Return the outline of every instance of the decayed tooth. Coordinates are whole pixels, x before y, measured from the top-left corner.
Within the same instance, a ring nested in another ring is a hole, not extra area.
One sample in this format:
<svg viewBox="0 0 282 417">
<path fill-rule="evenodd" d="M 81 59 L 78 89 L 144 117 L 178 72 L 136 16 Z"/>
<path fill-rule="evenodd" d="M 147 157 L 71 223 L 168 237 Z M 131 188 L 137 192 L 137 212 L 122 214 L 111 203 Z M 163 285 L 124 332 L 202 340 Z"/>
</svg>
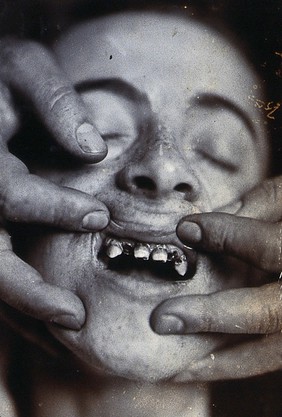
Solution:
<svg viewBox="0 0 282 417">
<path fill-rule="evenodd" d="M 148 260 L 150 255 L 150 250 L 149 245 L 143 244 L 136 244 L 135 248 L 134 249 L 134 257 L 138 259 Z"/>
<path fill-rule="evenodd" d="M 122 241 L 123 254 L 124 253 L 126 255 L 131 255 L 133 252 L 134 247 L 133 243 L 126 241 Z"/>
<path fill-rule="evenodd" d="M 163 263 L 167 262 L 168 258 L 168 256 L 167 249 L 164 247 L 157 246 L 152 252 L 151 256 L 154 261 L 163 262 Z"/>
<path fill-rule="evenodd" d="M 176 271 L 180 276 L 184 276 L 186 274 L 188 267 L 188 265 L 187 260 L 185 256 L 181 256 L 178 260 L 175 261 L 174 267 Z"/>
<path fill-rule="evenodd" d="M 172 262 L 180 258 L 180 254 L 175 250 L 169 250 L 168 255 L 168 261 L 172 261 Z"/>
<path fill-rule="evenodd" d="M 115 240 L 110 240 L 112 241 L 107 242 L 107 254 L 109 258 L 115 258 L 123 253 L 123 249 L 121 243 Z"/>
</svg>

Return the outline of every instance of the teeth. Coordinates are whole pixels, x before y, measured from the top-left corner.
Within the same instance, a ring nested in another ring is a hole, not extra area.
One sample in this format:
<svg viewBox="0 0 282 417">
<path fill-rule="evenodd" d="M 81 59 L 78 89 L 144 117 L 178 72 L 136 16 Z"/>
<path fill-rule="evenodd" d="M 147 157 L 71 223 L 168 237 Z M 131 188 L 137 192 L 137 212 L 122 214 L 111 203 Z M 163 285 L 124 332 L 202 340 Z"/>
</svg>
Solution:
<svg viewBox="0 0 282 417">
<path fill-rule="evenodd" d="M 133 253 L 134 247 L 133 243 L 125 241 L 122 242 L 123 253 L 126 255 L 131 255 Z"/>
<path fill-rule="evenodd" d="M 177 251 L 172 249 L 171 251 L 169 247 L 168 260 L 168 261 L 172 261 L 172 262 L 176 261 L 180 258 L 181 254 Z"/>
<path fill-rule="evenodd" d="M 145 261 L 149 261 L 150 256 L 153 261 L 165 263 L 168 262 L 172 263 L 175 270 L 182 277 L 186 275 L 188 268 L 188 264 L 187 259 L 184 253 L 178 248 L 173 245 L 159 245 L 152 243 L 148 244 L 144 243 L 136 243 L 129 241 L 118 240 L 110 238 L 108 238 L 105 243 L 106 245 L 106 251 L 109 258 L 115 258 L 121 255 L 121 254 L 134 256 L 137 259 L 141 259 Z"/>
<path fill-rule="evenodd" d="M 182 255 L 179 259 L 175 261 L 174 267 L 176 271 L 180 276 L 184 276 L 186 274 L 188 267 L 188 265 L 186 257 Z"/>
<path fill-rule="evenodd" d="M 151 256 L 154 261 L 163 262 L 163 263 L 167 262 L 168 258 L 168 254 L 166 248 L 164 247 L 156 247 L 152 252 Z"/>
<path fill-rule="evenodd" d="M 150 255 L 150 250 L 149 245 L 140 244 L 136 244 L 135 248 L 134 249 L 134 257 L 138 259 L 147 260 L 149 259 Z"/>
<path fill-rule="evenodd" d="M 115 258 L 119 256 L 123 253 L 123 249 L 121 243 L 117 241 L 113 240 L 110 240 L 107 244 L 107 254 L 109 257 L 110 258 Z"/>
</svg>

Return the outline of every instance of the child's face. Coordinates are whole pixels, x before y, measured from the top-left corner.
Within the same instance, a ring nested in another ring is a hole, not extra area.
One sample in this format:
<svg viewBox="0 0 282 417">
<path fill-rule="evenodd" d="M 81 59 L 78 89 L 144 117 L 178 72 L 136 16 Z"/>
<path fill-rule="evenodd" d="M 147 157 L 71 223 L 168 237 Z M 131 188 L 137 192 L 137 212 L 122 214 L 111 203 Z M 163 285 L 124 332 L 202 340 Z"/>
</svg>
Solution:
<svg viewBox="0 0 282 417">
<path fill-rule="evenodd" d="M 212 211 L 235 200 L 265 177 L 267 170 L 268 152 L 262 120 L 249 98 L 259 82 L 250 67 L 231 43 L 208 27 L 172 16 L 139 13 L 104 18 L 81 25 L 62 38 L 55 48 L 59 61 L 82 95 L 98 129 L 108 144 L 109 154 L 103 162 L 94 165 L 42 173 L 60 183 L 95 195 L 109 207 L 111 218 L 110 226 L 100 234 L 55 234 L 42 240 L 32 251 L 33 263 L 49 281 L 71 289 L 81 298 L 86 308 L 87 320 L 82 330 L 78 332 L 49 328 L 57 337 L 86 363 L 93 368 L 134 379 L 157 380 L 172 378 L 184 369 L 188 363 L 201 358 L 231 339 L 219 335 L 159 336 L 151 330 L 149 320 L 152 310 L 162 301 L 171 297 L 193 294 L 207 294 L 226 288 L 257 283 L 258 274 L 238 261 L 193 253 L 179 242 L 175 233 L 177 223 L 183 216 L 200 211 Z M 154 260 L 136 260 L 138 256 L 154 258 L 158 256 L 167 263 Z M 188 271 L 182 280 L 184 273 L 188 259 Z M 106 244 L 108 237 L 115 240 L 110 244 Z M 121 254 L 128 249 L 130 255 Z M 112 261 L 108 255 L 117 257 Z"/>
</svg>

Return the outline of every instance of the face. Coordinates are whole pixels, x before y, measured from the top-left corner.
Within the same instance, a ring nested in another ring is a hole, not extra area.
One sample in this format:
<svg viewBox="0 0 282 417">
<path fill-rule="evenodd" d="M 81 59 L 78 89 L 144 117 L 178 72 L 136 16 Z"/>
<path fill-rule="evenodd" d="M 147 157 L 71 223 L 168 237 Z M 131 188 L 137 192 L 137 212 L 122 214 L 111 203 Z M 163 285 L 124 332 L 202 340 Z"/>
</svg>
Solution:
<svg viewBox="0 0 282 417">
<path fill-rule="evenodd" d="M 86 103 L 94 122 L 109 148 L 108 156 L 101 163 L 68 169 L 48 170 L 40 173 L 63 185 L 81 190 L 95 196 L 107 205 L 111 214 L 111 224 L 100 234 L 81 234 L 59 233 L 42 238 L 31 251 L 32 262 L 48 281 L 70 289 L 80 297 L 85 306 L 87 317 L 84 327 L 78 332 L 50 328 L 54 335 L 80 358 L 95 372 L 104 372 L 129 378 L 156 381 L 177 376 L 191 361 L 200 359 L 231 339 L 220 335 L 158 336 L 151 330 L 149 322 L 151 313 L 159 303 L 168 298 L 185 295 L 206 294 L 226 288 L 252 284 L 248 276 L 258 279 L 256 274 L 238 261 L 197 253 L 183 246 L 176 236 L 175 229 L 179 220 L 186 215 L 203 211 L 212 211 L 236 200 L 266 176 L 268 153 L 262 119 L 248 98 L 259 82 L 249 65 L 229 41 L 211 29 L 200 24 L 174 16 L 138 13 L 112 16 L 75 27 L 56 44 L 55 51 L 59 61 Z"/>
</svg>

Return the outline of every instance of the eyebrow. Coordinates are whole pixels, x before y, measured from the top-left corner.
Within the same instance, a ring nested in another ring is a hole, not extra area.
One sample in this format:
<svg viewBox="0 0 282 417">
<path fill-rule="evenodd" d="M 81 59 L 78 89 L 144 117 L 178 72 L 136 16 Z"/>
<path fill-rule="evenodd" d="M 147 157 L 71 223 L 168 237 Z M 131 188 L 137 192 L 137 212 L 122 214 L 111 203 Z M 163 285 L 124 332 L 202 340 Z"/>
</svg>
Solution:
<svg viewBox="0 0 282 417">
<path fill-rule="evenodd" d="M 123 97 L 131 101 L 141 103 L 148 108 L 151 106 L 147 95 L 131 84 L 124 80 L 119 78 L 109 78 L 101 79 L 89 79 L 76 83 L 74 87 L 78 93 L 88 92 L 94 90 L 101 90 L 108 91 Z M 255 129 L 251 120 L 239 106 L 227 98 L 216 94 L 204 93 L 196 96 L 192 99 L 192 103 L 199 105 L 199 104 L 206 107 L 213 108 L 225 109 L 229 110 L 240 117 L 250 132 L 254 141 L 257 135 Z"/>
<path fill-rule="evenodd" d="M 240 117 L 240 118 L 244 123 L 250 132 L 254 141 L 257 135 L 252 121 L 240 107 L 232 101 L 225 97 L 215 94 L 203 93 L 205 94 L 200 94 L 196 97 L 194 97 L 192 101 L 197 104 L 211 108 L 217 108 L 221 109 L 223 108 L 229 110 L 235 114 Z"/>
<path fill-rule="evenodd" d="M 147 95 L 135 87 L 131 84 L 119 78 L 109 78 L 105 79 L 90 79 L 86 80 L 76 83 L 74 87 L 76 91 L 80 93 L 87 92 L 94 90 L 100 90 L 109 91 L 115 94 L 117 94 L 131 101 L 149 105 L 149 100 Z"/>
</svg>

